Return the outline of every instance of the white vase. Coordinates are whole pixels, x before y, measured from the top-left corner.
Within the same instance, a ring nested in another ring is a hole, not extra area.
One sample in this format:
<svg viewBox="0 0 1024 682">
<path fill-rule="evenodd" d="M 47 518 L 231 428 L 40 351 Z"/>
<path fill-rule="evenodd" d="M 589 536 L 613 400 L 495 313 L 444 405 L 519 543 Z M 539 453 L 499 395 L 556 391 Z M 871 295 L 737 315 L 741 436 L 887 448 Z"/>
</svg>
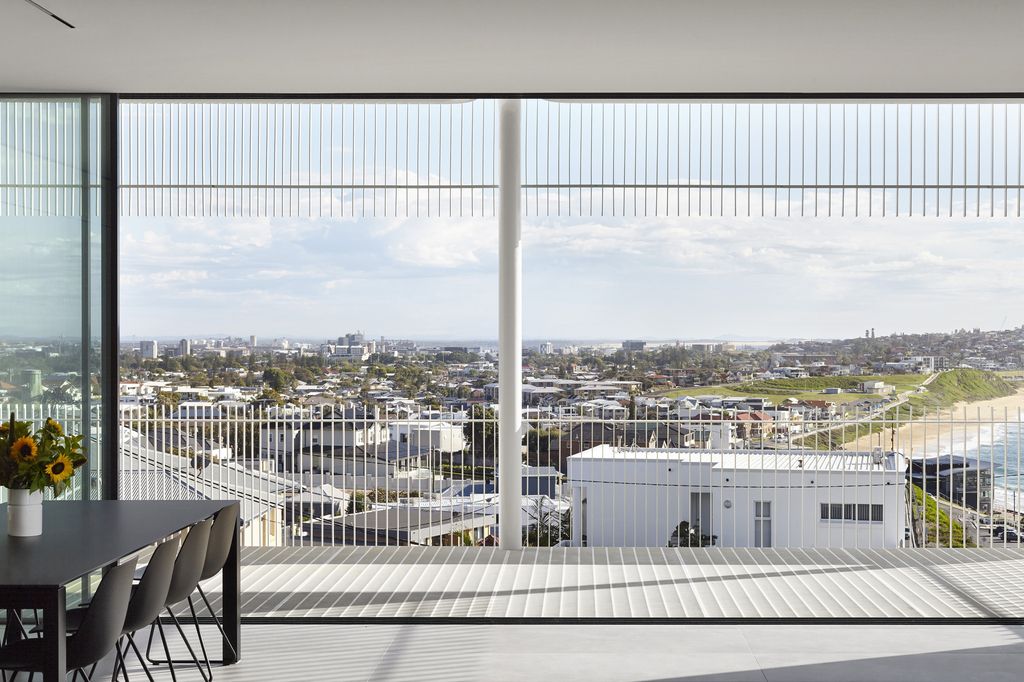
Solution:
<svg viewBox="0 0 1024 682">
<path fill-rule="evenodd" d="M 8 494 L 8 520 L 7 527 L 9 536 L 25 537 L 38 536 L 42 534 L 42 510 L 43 494 L 40 490 L 34 492 L 24 489 L 9 489 Z"/>
</svg>

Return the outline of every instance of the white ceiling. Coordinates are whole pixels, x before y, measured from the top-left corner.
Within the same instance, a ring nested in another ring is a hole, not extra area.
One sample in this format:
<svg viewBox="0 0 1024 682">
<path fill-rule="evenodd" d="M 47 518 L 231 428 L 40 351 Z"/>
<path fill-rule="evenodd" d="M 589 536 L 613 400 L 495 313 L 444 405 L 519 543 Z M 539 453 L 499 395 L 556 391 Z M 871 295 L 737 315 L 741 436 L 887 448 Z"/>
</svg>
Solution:
<svg viewBox="0 0 1024 682">
<path fill-rule="evenodd" d="M 167 93 L 657 93 L 825 93 L 1024 92 L 1024 3 L 1017 0 L 660 0 L 89 0 L 39 0 L 78 28 L 70 30 L 21 0 L 0 0 L 0 91 Z"/>
</svg>

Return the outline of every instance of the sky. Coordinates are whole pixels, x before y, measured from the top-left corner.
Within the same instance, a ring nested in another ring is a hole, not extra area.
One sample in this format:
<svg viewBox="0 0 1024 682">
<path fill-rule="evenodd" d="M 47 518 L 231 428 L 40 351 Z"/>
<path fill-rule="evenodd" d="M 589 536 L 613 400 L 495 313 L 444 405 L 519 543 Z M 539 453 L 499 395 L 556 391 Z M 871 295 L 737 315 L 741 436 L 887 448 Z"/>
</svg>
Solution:
<svg viewBox="0 0 1024 682">
<path fill-rule="evenodd" d="M 526 190 L 524 194 L 524 337 L 528 339 L 773 339 L 859 336 L 873 326 L 878 334 L 1010 326 L 1024 322 L 1014 303 L 1024 294 L 1024 277 L 1016 261 L 1024 241 L 1016 218 L 905 218 L 911 194 L 888 193 L 887 218 L 881 218 L 881 195 L 859 196 L 859 217 L 850 217 L 851 191 L 842 196 L 847 215 L 828 217 L 810 205 L 811 194 L 776 207 L 774 194 L 762 213 L 794 218 L 757 217 L 765 197 L 733 193 L 740 216 L 750 204 L 756 217 L 729 217 L 728 192 L 718 218 L 713 191 L 690 219 L 684 195 L 663 192 L 648 203 L 623 194 L 595 212 L 579 191 Z M 446 217 L 439 190 L 431 218 L 125 218 L 122 227 L 122 331 L 137 336 L 258 335 L 264 337 L 330 338 L 357 329 L 374 336 L 431 339 L 492 339 L 497 337 L 497 223 L 493 217 Z M 876 103 L 869 105 L 562 104 L 530 100 L 522 107 L 523 183 L 800 183 L 1019 183 L 1024 118 L 1019 107 Z M 175 181 L 190 182 L 213 176 L 246 178 L 246 152 L 256 175 L 279 182 L 434 184 L 493 182 L 494 102 L 450 105 L 302 105 L 176 109 L 142 105 L 129 111 L 127 148 L 141 151 L 133 172 L 142 182 L 164 167 L 162 155 L 151 164 L 144 153 L 158 134 L 170 133 L 167 164 Z M 177 162 L 196 126 L 210 128 L 215 120 L 243 156 L 222 153 L 215 135 L 208 170 Z M 934 192 L 931 199 L 958 214 L 962 200 L 1014 216 L 1014 196 Z M 342 212 L 362 214 L 354 194 L 326 199 Z M 294 213 L 321 213 L 325 199 L 300 207 Z M 416 213 L 400 203 L 401 194 L 392 192 L 397 214 Z M 259 140 L 268 137 L 274 153 L 260 155 Z M 891 218 L 897 198 L 905 217 Z M 255 153 L 245 131 L 257 131 Z M 592 211 L 605 217 L 577 217 Z"/>
<path fill-rule="evenodd" d="M 1024 322 L 1017 303 L 1024 293 L 1018 190 L 981 191 L 982 184 L 1020 184 L 1024 115 L 1020 106 L 875 104 L 655 105 L 530 102 L 522 111 L 524 204 L 524 338 L 543 340 L 848 338 L 874 327 L 877 334 L 1016 326 Z M 467 213 L 462 188 L 442 195 L 441 185 L 487 187 L 494 183 L 494 102 L 452 104 L 127 103 L 122 106 L 122 217 L 120 241 L 121 328 L 124 338 L 201 338 L 225 335 L 318 340 L 360 330 L 373 337 L 488 341 L 497 337 L 497 220 Z M 0 335 L 76 336 L 81 314 L 81 227 L 78 219 L 2 217 L 0 223 L 6 258 L 0 279 L 13 302 L 0 317 Z M 905 217 L 912 201 L 920 214 L 923 190 L 877 192 L 834 192 L 831 218 L 819 193 L 733 191 L 736 216 L 727 190 L 671 191 L 627 195 L 621 184 L 737 184 L 965 184 L 969 190 L 929 190 L 925 208 L 959 217 Z M 152 190 L 158 186 L 220 187 L 240 183 L 331 187 L 327 192 L 272 190 L 261 211 L 310 217 L 174 217 L 170 214 L 261 213 L 248 190 Z M 336 187 L 365 185 L 432 186 L 431 191 L 382 189 L 382 198 Z M 963 202 L 981 212 L 1012 217 L 963 217 Z M 580 187 L 607 183 L 618 188 L 585 195 Z M 565 183 L 576 187 L 563 192 L 536 188 Z M 380 217 L 384 212 L 422 217 Z"/>
<path fill-rule="evenodd" d="M 532 339 L 717 339 L 850 338 L 873 326 L 878 333 L 944 331 L 962 327 L 1000 328 L 1024 323 L 1018 302 L 1024 294 L 1024 271 L 1019 266 L 1024 234 L 1014 219 L 898 219 L 647 218 L 528 218 L 523 231 L 524 337 Z M 121 277 L 122 335 L 144 337 L 229 335 L 326 339 L 359 329 L 372 336 L 430 339 L 492 339 L 497 337 L 497 227 L 494 218 L 232 219 L 131 218 L 123 220 Z"/>
</svg>

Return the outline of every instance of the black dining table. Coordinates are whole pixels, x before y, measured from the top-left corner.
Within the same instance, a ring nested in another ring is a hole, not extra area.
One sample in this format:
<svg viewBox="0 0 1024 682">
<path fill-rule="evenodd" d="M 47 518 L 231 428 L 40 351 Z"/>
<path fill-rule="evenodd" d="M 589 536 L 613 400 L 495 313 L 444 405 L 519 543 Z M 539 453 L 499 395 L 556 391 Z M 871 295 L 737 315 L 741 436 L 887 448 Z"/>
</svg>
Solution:
<svg viewBox="0 0 1024 682">
<path fill-rule="evenodd" d="M 237 500 L 201 501 L 51 501 L 43 504 L 43 534 L 35 537 L 14 537 L 7 534 L 7 505 L 0 505 L 0 609 L 41 609 L 43 616 L 43 634 L 50 647 L 43 673 L 43 682 L 66 682 L 66 586 L 84 576 L 112 565 L 169 536 L 213 515 L 225 507 L 238 504 Z M 223 654 L 224 665 L 237 662 L 240 649 L 240 566 L 239 535 L 237 531 L 226 564 L 222 572 Z M 8 627 L 12 624 L 9 610 Z"/>
</svg>

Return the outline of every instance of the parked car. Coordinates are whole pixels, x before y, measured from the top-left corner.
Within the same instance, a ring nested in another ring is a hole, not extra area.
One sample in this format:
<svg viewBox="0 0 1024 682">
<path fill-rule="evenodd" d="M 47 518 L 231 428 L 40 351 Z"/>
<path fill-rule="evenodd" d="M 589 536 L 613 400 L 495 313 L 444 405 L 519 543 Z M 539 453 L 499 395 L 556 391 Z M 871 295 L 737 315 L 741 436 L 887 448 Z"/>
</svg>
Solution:
<svg viewBox="0 0 1024 682">
<path fill-rule="evenodd" d="M 1000 525 L 993 527 L 992 534 L 993 539 L 1001 542 L 1016 543 L 1020 542 L 1020 537 L 1016 529 L 1005 525 Z"/>
</svg>

